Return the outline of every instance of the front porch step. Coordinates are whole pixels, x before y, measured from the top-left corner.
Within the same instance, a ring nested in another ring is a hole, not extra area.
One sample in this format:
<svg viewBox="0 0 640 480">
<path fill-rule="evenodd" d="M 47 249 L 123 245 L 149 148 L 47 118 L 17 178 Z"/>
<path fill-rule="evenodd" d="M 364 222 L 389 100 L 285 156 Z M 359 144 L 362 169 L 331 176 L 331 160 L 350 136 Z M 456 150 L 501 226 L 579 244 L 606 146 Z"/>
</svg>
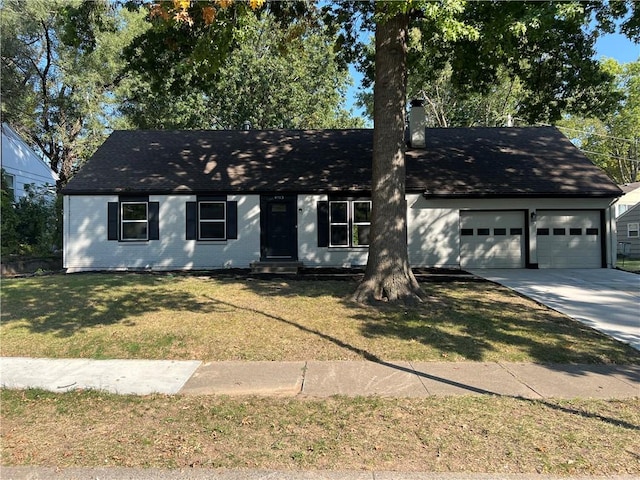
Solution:
<svg viewBox="0 0 640 480">
<path fill-rule="evenodd" d="M 258 261 L 250 264 L 251 272 L 255 274 L 287 274 L 294 275 L 298 274 L 299 270 L 303 265 L 303 262 L 293 261 Z"/>
</svg>

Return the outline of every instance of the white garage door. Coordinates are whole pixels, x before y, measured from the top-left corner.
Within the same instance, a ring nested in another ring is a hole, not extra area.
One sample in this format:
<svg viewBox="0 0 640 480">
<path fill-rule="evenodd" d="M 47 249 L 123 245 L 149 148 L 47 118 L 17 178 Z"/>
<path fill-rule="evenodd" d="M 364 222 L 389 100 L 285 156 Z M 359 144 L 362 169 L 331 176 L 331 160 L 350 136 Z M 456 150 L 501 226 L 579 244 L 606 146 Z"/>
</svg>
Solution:
<svg viewBox="0 0 640 480">
<path fill-rule="evenodd" d="M 540 268 L 600 268 L 602 264 L 602 236 L 600 216 L 600 211 L 537 211 L 537 225 L 536 223 L 538 264 Z"/>
<path fill-rule="evenodd" d="M 461 211 L 460 216 L 460 260 L 461 268 L 524 268 L 524 213 L 520 211 L 490 211 L 485 212 L 471 211 Z"/>
</svg>

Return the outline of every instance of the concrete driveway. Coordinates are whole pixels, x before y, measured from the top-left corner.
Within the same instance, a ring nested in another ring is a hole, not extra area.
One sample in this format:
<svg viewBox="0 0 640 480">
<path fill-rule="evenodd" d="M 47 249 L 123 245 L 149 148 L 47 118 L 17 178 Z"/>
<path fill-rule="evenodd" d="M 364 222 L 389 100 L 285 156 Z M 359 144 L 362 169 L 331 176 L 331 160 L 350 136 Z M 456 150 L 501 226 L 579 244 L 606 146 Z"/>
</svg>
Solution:
<svg viewBox="0 0 640 480">
<path fill-rule="evenodd" d="M 613 269 L 486 269 L 470 271 L 475 275 L 507 287 L 519 293 L 632 346 L 640 351 L 640 275 Z"/>
</svg>

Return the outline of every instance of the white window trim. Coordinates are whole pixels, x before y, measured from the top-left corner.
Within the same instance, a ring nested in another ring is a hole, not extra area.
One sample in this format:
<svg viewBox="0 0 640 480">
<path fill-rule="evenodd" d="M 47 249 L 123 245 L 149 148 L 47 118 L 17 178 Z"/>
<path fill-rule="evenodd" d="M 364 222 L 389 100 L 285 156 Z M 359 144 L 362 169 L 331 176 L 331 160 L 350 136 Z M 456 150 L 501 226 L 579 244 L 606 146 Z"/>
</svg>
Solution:
<svg viewBox="0 0 640 480">
<path fill-rule="evenodd" d="M 640 236 L 640 223 L 635 222 L 633 223 L 628 223 L 627 226 L 627 237 L 630 238 L 639 238 Z"/>
<path fill-rule="evenodd" d="M 120 237 L 122 241 L 127 242 L 140 242 L 149 240 L 149 206 L 148 202 L 140 201 L 126 201 L 120 203 L 120 230 L 121 234 Z M 145 220 L 126 220 L 124 217 L 124 209 L 125 205 L 145 205 Z M 126 238 L 124 226 L 132 223 L 136 223 L 140 224 L 144 223 L 146 226 L 145 232 L 146 232 L 145 238 Z"/>
<path fill-rule="evenodd" d="M 203 200 L 198 202 L 197 208 L 198 224 L 198 241 L 225 241 L 227 238 L 227 202 L 222 200 Z M 222 219 L 201 219 L 201 204 L 222 204 L 223 208 L 224 214 Z M 223 237 L 204 237 L 202 234 L 202 223 L 222 223 L 223 227 Z"/>
<path fill-rule="evenodd" d="M 352 210 L 352 214 L 351 218 L 353 227 L 358 226 L 371 226 L 371 222 L 355 222 L 355 208 L 354 203 L 365 203 L 369 205 L 369 213 L 372 207 L 371 200 L 354 200 L 349 202 Z M 360 244 L 356 245 L 351 246 L 358 247 L 369 247 L 369 244 Z M 353 240 L 353 232 L 350 237 L 352 244 Z"/>
<path fill-rule="evenodd" d="M 355 226 L 370 226 L 372 222 L 356 222 L 354 219 L 354 203 L 368 203 L 371 209 L 371 200 L 363 199 L 354 199 L 352 200 L 329 200 L 329 247 L 350 248 L 368 248 L 370 244 L 365 244 L 353 245 L 353 234 Z M 334 222 L 331 217 L 332 210 L 331 205 L 340 203 L 346 205 L 346 213 L 347 217 L 346 222 Z M 346 239 L 346 244 L 336 244 L 332 243 L 332 237 L 331 232 L 333 226 L 346 226 L 347 230 Z"/>
<path fill-rule="evenodd" d="M 349 202 L 346 200 L 337 200 L 333 201 L 329 201 L 329 247 L 350 247 L 349 234 L 350 230 L 349 225 L 350 214 L 349 209 Z M 332 204 L 346 204 L 346 222 L 339 222 L 333 221 L 332 216 Z M 347 230 L 346 235 L 346 243 L 342 244 L 334 244 L 332 241 L 332 227 L 335 226 L 346 227 Z"/>
</svg>

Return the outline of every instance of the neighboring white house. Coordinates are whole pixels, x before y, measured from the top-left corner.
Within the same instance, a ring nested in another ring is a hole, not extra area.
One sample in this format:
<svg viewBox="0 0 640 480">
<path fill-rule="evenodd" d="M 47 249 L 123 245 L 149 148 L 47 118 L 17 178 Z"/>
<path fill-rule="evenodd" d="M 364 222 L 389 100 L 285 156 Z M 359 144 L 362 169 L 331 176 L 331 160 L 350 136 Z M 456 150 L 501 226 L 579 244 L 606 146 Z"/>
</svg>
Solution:
<svg viewBox="0 0 640 480">
<path fill-rule="evenodd" d="M 9 188 L 14 200 L 17 201 L 25 195 L 25 185 L 33 184 L 36 188 L 43 187 L 49 187 L 54 188 L 57 180 L 57 176 L 50 168 L 7 123 L 2 123 L 1 167 L 5 172 Z"/>
<path fill-rule="evenodd" d="M 640 203 L 640 182 L 635 182 L 631 183 L 625 184 L 619 186 L 623 193 L 623 194 L 616 202 L 615 207 L 615 217 L 617 218 L 631 208 Z"/>
<path fill-rule="evenodd" d="M 324 130 L 302 131 L 273 130 L 267 131 L 115 131 L 84 165 L 64 189 L 64 267 L 70 272 L 97 270 L 202 270 L 231 267 L 246 268 L 257 262 L 291 262 L 310 267 L 353 267 L 366 265 L 370 230 L 372 130 Z M 406 154 L 406 197 L 409 258 L 413 267 L 494 268 L 603 268 L 616 266 L 616 245 L 613 204 L 622 191 L 555 128 L 462 128 L 421 130 L 421 146 L 409 145 Z"/>
</svg>

